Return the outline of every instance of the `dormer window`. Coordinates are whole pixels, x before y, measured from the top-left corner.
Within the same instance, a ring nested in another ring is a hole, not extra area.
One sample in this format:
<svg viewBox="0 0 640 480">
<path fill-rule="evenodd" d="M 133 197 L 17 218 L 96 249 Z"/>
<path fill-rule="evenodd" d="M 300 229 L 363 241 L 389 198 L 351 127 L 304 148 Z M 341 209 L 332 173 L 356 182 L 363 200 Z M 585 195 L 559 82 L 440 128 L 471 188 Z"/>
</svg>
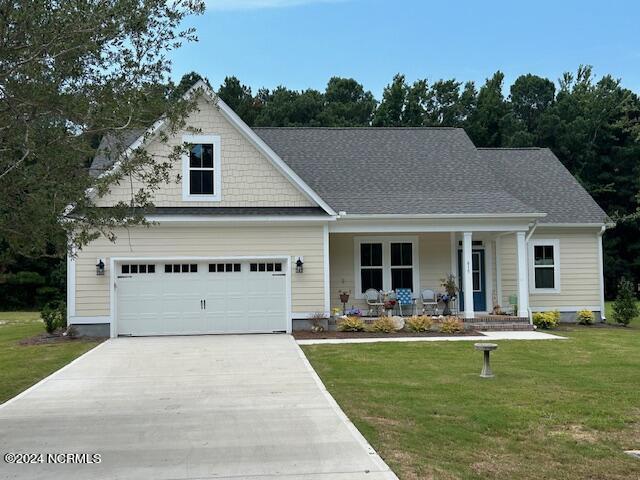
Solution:
<svg viewBox="0 0 640 480">
<path fill-rule="evenodd" d="M 217 201 L 221 200 L 220 161 L 220 137 L 213 135 L 184 135 L 183 142 L 189 146 L 183 157 L 183 201 Z"/>
</svg>

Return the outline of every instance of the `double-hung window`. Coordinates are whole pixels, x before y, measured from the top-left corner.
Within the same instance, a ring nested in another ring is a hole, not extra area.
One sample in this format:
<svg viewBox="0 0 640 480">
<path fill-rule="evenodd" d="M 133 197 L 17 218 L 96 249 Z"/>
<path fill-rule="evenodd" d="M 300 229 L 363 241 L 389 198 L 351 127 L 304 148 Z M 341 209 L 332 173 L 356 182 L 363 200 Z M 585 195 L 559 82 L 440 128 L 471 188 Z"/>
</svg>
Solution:
<svg viewBox="0 0 640 480">
<path fill-rule="evenodd" d="M 383 289 L 383 257 L 382 252 L 383 244 L 378 242 L 371 243 L 360 243 L 360 272 L 359 272 L 361 287 L 361 293 L 372 288 L 379 291 Z"/>
<path fill-rule="evenodd" d="M 371 289 L 388 291 L 400 288 L 409 288 L 415 293 L 419 291 L 418 279 L 417 238 L 377 237 L 354 237 L 354 242 L 356 298 L 363 298 L 364 291 Z"/>
<path fill-rule="evenodd" d="M 529 249 L 529 273 L 530 289 L 532 293 L 558 293 L 560 290 L 560 276 L 559 241 L 554 239 L 535 239 L 530 242 Z"/>
<path fill-rule="evenodd" d="M 183 159 L 183 201 L 217 201 L 221 200 L 220 161 L 220 137 L 213 135 L 185 135 L 182 140 L 187 146 Z"/>
<path fill-rule="evenodd" d="M 391 280 L 391 289 L 395 290 L 399 288 L 407 288 L 413 290 L 413 244 L 410 242 L 404 242 L 398 243 L 392 242 L 390 245 L 390 258 Z"/>
</svg>

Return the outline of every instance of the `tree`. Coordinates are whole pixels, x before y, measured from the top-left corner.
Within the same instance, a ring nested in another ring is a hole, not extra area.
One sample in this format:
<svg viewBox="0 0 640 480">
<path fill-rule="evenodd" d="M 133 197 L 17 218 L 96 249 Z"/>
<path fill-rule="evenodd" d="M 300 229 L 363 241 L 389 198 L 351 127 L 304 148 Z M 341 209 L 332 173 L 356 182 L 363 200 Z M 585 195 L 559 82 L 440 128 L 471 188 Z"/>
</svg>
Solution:
<svg viewBox="0 0 640 480">
<path fill-rule="evenodd" d="M 405 80 L 405 76 L 400 74 L 396 74 L 393 79 L 392 83 L 384 88 L 382 100 L 375 113 L 373 121 L 374 126 L 403 126 L 403 116 L 408 89 Z"/>
<path fill-rule="evenodd" d="M 179 26 L 187 15 L 203 13 L 204 2 L 193 0 L 178 0 L 174 2 L 125 0 L 62 2 L 30 1 L 3 3 L 0 52 L 0 245 L 13 256 L 59 256 L 66 251 L 68 234 L 79 247 L 102 233 L 109 236 L 114 227 L 142 221 L 132 207 L 147 205 L 150 191 L 167 177 L 167 162 L 154 159 L 138 150 L 124 159 L 119 172 L 96 181 L 89 176 L 86 167 L 99 139 L 105 136 L 121 137 L 126 130 L 147 127 L 163 114 L 176 129 L 192 106 L 190 102 L 170 102 L 172 86 L 165 82 L 170 65 L 166 53 L 183 42 L 195 40 L 193 29 L 181 30 Z M 85 195 L 86 188 L 94 187 L 97 195 L 103 195 L 111 184 L 133 175 L 143 176 L 149 183 L 148 192 L 135 192 L 130 203 L 119 205 L 107 212 Z M 73 212 L 66 211 L 66 205 L 75 204 Z M 67 221 L 60 221 L 64 213 L 69 214 Z"/>
<path fill-rule="evenodd" d="M 402 124 L 406 126 L 422 126 L 425 121 L 426 110 L 429 99 L 429 90 L 427 81 L 425 79 L 415 81 L 411 86 L 406 88 L 404 107 L 401 118 L 402 118 Z"/>
<path fill-rule="evenodd" d="M 553 105 L 555 98 L 555 85 L 550 80 L 531 74 L 527 74 L 517 78 L 510 89 L 510 98 L 511 108 L 515 117 L 522 122 L 527 131 L 534 132 L 537 130 L 540 117 Z"/>
<path fill-rule="evenodd" d="M 626 326 L 639 314 L 638 306 L 633 291 L 633 284 L 629 281 L 622 277 L 618 285 L 618 293 L 613 306 L 613 318 L 616 322 Z"/>
<path fill-rule="evenodd" d="M 262 91 L 262 100 L 263 104 L 257 117 L 255 122 L 257 126 L 319 126 L 320 122 L 318 118 L 324 107 L 324 99 L 322 94 L 315 90 L 309 89 L 301 92 L 290 90 L 283 86 L 279 86 L 272 93 L 265 95 L 267 91 Z"/>
<path fill-rule="evenodd" d="M 486 147 L 498 147 L 502 145 L 502 125 L 503 119 L 508 112 L 508 106 L 505 101 L 502 91 L 504 76 L 503 72 L 497 71 L 492 78 L 486 80 L 485 84 L 481 87 L 478 93 L 476 103 L 476 107 L 467 120 L 466 125 L 467 131 L 474 142 L 477 146 Z"/>
<path fill-rule="evenodd" d="M 432 85 L 427 106 L 427 124 L 434 126 L 461 126 L 464 118 L 462 106 L 460 100 L 460 89 L 461 83 L 453 79 L 450 80 L 438 80 Z"/>
<path fill-rule="evenodd" d="M 223 84 L 219 87 L 218 92 L 219 97 L 237 114 L 250 126 L 254 124 L 261 107 L 261 103 L 255 100 L 252 95 L 251 88 L 242 84 L 236 76 L 225 77 Z"/>
<path fill-rule="evenodd" d="M 328 83 L 324 95 L 324 107 L 322 112 L 317 116 L 321 125 L 330 127 L 337 126 L 366 126 L 370 125 L 374 111 L 376 107 L 376 101 L 370 91 L 365 91 L 362 85 L 351 78 L 332 77 Z"/>
</svg>

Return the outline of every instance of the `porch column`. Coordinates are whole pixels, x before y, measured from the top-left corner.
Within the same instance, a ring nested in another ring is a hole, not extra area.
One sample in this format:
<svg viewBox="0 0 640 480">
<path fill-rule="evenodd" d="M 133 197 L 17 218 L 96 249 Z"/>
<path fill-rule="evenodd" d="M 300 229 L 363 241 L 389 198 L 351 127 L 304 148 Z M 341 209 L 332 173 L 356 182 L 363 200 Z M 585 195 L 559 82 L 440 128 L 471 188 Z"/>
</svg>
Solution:
<svg viewBox="0 0 640 480">
<path fill-rule="evenodd" d="M 528 273 L 527 266 L 527 253 L 525 232 L 516 232 L 516 239 L 517 270 L 518 278 L 518 317 L 529 317 L 529 300 Z"/>
<path fill-rule="evenodd" d="M 464 232 L 463 237 L 462 262 L 463 260 L 462 271 L 463 281 L 464 303 L 464 317 L 467 319 L 471 319 L 475 317 L 474 313 L 473 290 L 472 265 L 472 232 Z"/>
</svg>

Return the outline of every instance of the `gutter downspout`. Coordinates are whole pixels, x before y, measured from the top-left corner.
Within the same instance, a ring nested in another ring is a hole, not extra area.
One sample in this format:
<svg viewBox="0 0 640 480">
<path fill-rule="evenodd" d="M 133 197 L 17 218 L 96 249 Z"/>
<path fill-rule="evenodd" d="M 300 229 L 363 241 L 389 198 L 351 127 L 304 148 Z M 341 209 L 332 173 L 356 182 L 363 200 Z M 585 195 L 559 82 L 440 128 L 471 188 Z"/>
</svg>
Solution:
<svg viewBox="0 0 640 480">
<path fill-rule="evenodd" d="M 601 226 L 601 230 L 597 233 L 598 249 L 598 262 L 600 285 L 600 308 L 601 322 L 606 323 L 605 299 L 604 298 L 604 283 L 603 260 L 603 242 L 602 237 L 607 228 L 607 224 Z"/>
</svg>

